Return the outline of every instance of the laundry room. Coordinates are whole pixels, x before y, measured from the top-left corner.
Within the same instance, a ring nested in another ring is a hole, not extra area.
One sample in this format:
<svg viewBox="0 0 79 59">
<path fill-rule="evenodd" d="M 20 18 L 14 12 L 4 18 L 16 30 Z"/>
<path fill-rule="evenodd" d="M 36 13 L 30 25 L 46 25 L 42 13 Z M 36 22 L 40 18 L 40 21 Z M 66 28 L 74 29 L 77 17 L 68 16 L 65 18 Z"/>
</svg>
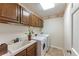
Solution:
<svg viewBox="0 0 79 59">
<path fill-rule="evenodd" d="M 0 56 L 71 56 L 75 55 L 77 56 L 79 51 L 78 48 L 79 40 L 77 39 L 78 33 L 78 25 L 77 27 L 78 23 L 78 14 L 79 4 L 77 3 L 50 3 L 52 2 L 48 3 L 44 3 L 44 1 L 37 3 L 0 3 Z"/>
</svg>

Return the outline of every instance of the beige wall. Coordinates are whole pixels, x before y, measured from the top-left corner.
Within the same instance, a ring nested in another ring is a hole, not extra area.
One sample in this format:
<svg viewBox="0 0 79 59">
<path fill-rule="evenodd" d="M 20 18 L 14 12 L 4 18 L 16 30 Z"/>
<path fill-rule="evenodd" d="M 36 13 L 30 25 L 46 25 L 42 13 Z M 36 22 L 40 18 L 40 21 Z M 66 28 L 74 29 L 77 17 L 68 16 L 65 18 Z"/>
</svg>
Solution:
<svg viewBox="0 0 79 59">
<path fill-rule="evenodd" d="M 64 21 L 63 17 L 59 17 L 57 18 L 45 19 L 44 22 L 44 27 L 42 31 L 45 33 L 49 34 L 49 43 L 51 47 L 54 47 L 55 46 L 59 48 L 63 48 L 64 42 L 64 23 L 63 25 Z"/>
<path fill-rule="evenodd" d="M 20 25 L 16 24 L 18 25 L 10 24 L 6 24 L 0 23 L 0 42 L 8 42 L 18 37 L 20 37 L 27 36 L 23 33 L 27 32 L 28 34 L 28 31 L 29 27 L 27 26 Z M 32 29 L 35 35 L 35 33 L 40 33 L 41 32 L 41 28 L 33 27 L 31 27 L 31 31 Z"/>
</svg>

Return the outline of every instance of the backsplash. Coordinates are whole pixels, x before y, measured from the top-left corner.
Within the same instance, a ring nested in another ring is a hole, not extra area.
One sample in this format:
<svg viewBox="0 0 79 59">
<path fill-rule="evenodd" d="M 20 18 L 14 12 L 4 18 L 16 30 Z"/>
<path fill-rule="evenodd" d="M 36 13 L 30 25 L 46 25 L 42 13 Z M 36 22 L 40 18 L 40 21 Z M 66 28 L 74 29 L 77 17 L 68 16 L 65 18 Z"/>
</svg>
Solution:
<svg viewBox="0 0 79 59">
<path fill-rule="evenodd" d="M 28 33 L 29 27 L 28 26 L 18 25 L 10 24 L 6 24 L 0 23 L 0 43 L 6 42 L 6 43 L 18 37 L 26 37 L 27 39 L 27 34 L 24 33 Z M 31 36 L 34 36 L 34 34 L 39 34 L 41 32 L 42 28 L 34 27 L 30 27 L 30 29 L 35 33 Z"/>
</svg>

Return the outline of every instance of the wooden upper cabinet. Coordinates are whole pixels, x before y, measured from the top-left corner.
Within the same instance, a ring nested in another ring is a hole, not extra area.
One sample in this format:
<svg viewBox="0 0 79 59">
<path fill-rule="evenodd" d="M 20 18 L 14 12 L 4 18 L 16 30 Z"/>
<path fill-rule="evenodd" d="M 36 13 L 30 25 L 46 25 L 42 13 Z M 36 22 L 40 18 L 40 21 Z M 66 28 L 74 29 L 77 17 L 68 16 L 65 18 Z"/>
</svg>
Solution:
<svg viewBox="0 0 79 59">
<path fill-rule="evenodd" d="M 19 22 L 20 12 L 20 6 L 18 4 L 12 3 L 0 3 L 0 19 L 3 18 L 1 19 L 6 20 L 14 22 Z"/>
<path fill-rule="evenodd" d="M 30 13 L 26 10 L 23 8 L 21 8 L 21 23 L 25 25 L 30 25 Z"/>
<path fill-rule="evenodd" d="M 27 11 L 26 9 L 15 3 L 0 3 L 0 22 L 2 23 L 13 22 L 18 23 L 29 26 L 38 27 L 43 27 L 43 22 L 40 18 L 33 14 Z"/>
</svg>

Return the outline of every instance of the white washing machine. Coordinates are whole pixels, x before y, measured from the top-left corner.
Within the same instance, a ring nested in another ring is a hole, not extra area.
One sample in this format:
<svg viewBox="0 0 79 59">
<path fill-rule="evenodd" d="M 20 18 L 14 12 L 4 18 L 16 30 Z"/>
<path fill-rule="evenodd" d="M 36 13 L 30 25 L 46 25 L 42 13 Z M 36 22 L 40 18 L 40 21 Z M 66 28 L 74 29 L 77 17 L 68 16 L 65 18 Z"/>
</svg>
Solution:
<svg viewBox="0 0 79 59">
<path fill-rule="evenodd" d="M 48 50 L 48 46 L 47 42 L 48 44 L 47 39 L 46 37 L 40 37 L 36 36 L 38 37 L 33 37 L 33 39 L 37 41 L 37 55 L 40 56 L 44 56 L 46 52 Z"/>
</svg>

